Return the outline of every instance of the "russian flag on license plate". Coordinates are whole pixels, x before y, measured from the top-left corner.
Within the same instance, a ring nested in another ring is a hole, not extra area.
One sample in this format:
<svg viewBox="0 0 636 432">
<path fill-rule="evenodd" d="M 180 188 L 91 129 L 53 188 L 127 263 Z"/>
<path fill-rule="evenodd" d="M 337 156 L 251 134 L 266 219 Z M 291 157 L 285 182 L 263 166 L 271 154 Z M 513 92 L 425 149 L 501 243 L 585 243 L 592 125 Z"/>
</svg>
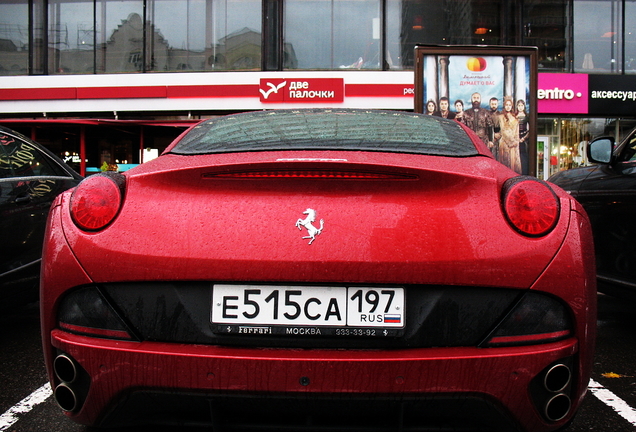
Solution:
<svg viewBox="0 0 636 432">
<path fill-rule="evenodd" d="M 387 323 L 401 323 L 401 315 L 393 315 L 385 314 L 384 317 L 384 322 Z"/>
</svg>

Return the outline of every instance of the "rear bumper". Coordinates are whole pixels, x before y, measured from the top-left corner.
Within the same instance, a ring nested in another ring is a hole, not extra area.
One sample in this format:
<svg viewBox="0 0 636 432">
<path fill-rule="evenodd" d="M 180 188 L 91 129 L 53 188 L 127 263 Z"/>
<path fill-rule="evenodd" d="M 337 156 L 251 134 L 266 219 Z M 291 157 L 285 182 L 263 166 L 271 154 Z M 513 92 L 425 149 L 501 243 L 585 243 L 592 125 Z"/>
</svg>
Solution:
<svg viewBox="0 0 636 432">
<path fill-rule="evenodd" d="M 401 418 L 392 421 L 393 426 L 406 422 L 421 430 L 462 421 L 470 411 L 480 412 L 492 431 L 500 424 L 502 430 L 551 431 L 562 426 L 571 418 L 585 389 L 581 387 L 576 358 L 578 344 L 575 338 L 545 345 L 509 348 L 433 348 L 385 351 L 359 350 L 253 349 L 147 342 L 126 342 L 91 338 L 54 330 L 51 334 L 51 342 L 56 352 L 68 355 L 86 374 L 85 387 L 76 389 L 78 407 L 66 414 L 78 422 L 86 424 L 115 424 L 135 420 L 164 422 L 179 421 L 179 411 L 173 401 L 188 401 L 187 406 L 192 409 L 199 405 L 209 413 L 199 416 L 184 414 L 187 418 L 205 423 L 245 421 L 239 412 L 249 413 L 260 407 L 272 406 L 264 411 L 277 420 L 285 419 L 280 416 L 272 416 L 275 408 L 286 413 L 283 417 L 294 420 L 304 409 L 318 421 L 342 411 L 345 419 L 364 408 L 369 411 L 368 420 L 385 408 Z M 543 389 L 543 375 L 553 364 L 568 363 L 573 377 L 565 389 L 554 392 Z M 563 419 L 551 422 L 544 417 L 545 406 L 556 394 L 566 394 L 572 405 Z M 472 414 L 466 418 L 474 423 L 463 426 L 475 427 L 477 421 Z M 82 387 L 82 378 L 67 385 Z M 53 388 L 61 384 L 60 379 L 54 375 Z M 154 415 L 147 411 L 152 406 L 160 412 Z"/>
</svg>

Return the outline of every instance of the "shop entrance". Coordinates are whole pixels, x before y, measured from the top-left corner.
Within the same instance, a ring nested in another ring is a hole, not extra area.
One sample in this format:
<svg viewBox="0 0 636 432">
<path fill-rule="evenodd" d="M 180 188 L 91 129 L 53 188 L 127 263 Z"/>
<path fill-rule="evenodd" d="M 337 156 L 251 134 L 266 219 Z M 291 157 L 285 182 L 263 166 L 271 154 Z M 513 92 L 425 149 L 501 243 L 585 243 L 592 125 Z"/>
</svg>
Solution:
<svg viewBox="0 0 636 432">
<path fill-rule="evenodd" d="M 546 180 L 551 175 L 550 166 L 550 152 L 551 148 L 550 143 L 550 136 L 537 136 L 537 177 L 541 179 Z"/>
<path fill-rule="evenodd" d="M 592 139 L 599 136 L 610 136 L 617 137 L 617 142 L 630 131 L 636 124 L 636 120 L 630 119 L 600 118 L 543 118 L 538 119 L 537 126 L 538 130 L 537 137 L 537 178 L 546 179 L 557 172 L 583 166 L 589 165 L 586 153 L 587 143 Z"/>
</svg>

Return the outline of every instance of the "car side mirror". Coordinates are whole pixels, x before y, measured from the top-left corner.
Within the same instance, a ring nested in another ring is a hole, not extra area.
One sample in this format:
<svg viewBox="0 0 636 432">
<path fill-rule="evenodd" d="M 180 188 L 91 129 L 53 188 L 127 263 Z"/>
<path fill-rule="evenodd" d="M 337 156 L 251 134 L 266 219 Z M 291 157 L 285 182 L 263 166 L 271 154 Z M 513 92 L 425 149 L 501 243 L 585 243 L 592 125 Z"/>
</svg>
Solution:
<svg viewBox="0 0 636 432">
<path fill-rule="evenodd" d="M 590 161 L 597 163 L 605 164 L 609 164 L 612 160 L 612 155 L 614 148 L 615 143 L 613 138 L 609 137 L 603 137 L 593 140 L 588 146 L 588 157 Z"/>
</svg>

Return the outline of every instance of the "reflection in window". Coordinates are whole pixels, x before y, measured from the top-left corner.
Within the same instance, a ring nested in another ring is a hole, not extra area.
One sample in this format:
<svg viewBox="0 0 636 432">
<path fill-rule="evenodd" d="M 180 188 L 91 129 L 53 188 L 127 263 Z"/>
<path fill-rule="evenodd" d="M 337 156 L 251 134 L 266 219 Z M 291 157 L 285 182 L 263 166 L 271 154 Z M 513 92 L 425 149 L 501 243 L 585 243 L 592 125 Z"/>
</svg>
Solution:
<svg viewBox="0 0 636 432">
<path fill-rule="evenodd" d="M 388 0 L 387 7 L 387 62 L 393 62 L 392 68 L 396 65 L 409 68 L 413 67 L 413 49 L 416 44 L 467 45 L 479 44 L 484 45 L 497 45 L 501 44 L 503 8 L 504 3 L 500 0 L 469 0 L 465 1 L 447 0 Z M 512 23 L 514 16 L 509 16 Z"/>
<path fill-rule="evenodd" d="M 544 147 L 538 149 L 537 161 L 539 165 L 539 172 L 545 172 L 544 179 L 560 171 L 590 164 L 587 159 L 586 148 L 588 143 L 593 137 L 601 135 L 609 135 L 605 129 L 606 123 L 610 122 L 610 119 L 590 118 L 556 118 L 540 117 L 537 122 L 537 133 L 539 137 L 544 136 L 547 140 Z"/>
<path fill-rule="evenodd" d="M 13 159 L 12 155 L 19 149 L 20 142 L 10 135 L 6 135 L 0 132 L 0 178 L 4 178 L 15 177 L 13 163 Z"/>
<path fill-rule="evenodd" d="M 522 45 L 538 47 L 538 66 L 540 71 L 555 71 L 560 72 L 567 71 L 568 61 L 567 33 L 568 29 L 568 6 L 569 0 L 555 0 L 548 2 L 541 0 L 528 0 L 524 2 L 523 19 L 523 41 Z"/>
<path fill-rule="evenodd" d="M 386 0 L 386 55 L 386 69 L 402 69 L 405 65 L 403 61 L 401 47 L 401 28 L 402 4 L 402 0 Z"/>
<path fill-rule="evenodd" d="M 97 72 L 111 73 L 124 72 L 139 72 L 144 70 L 143 60 L 130 62 L 135 59 L 134 53 L 143 53 L 143 31 L 144 27 L 143 16 L 143 0 L 98 0 L 96 9 L 97 47 L 96 51 L 97 61 Z"/>
<path fill-rule="evenodd" d="M 576 0 L 574 4 L 574 72 L 600 73 L 607 72 L 620 72 L 622 68 L 620 54 L 621 38 L 622 2 L 618 0 Z"/>
<path fill-rule="evenodd" d="M 632 74 L 636 73 L 636 0 L 626 0 L 625 5 L 625 32 L 624 36 L 625 46 L 625 64 L 624 69 L 626 73 Z"/>
<path fill-rule="evenodd" d="M 160 71 L 246 70 L 258 70 L 261 66 L 261 0 L 150 0 L 148 21 L 153 24 L 153 30 L 162 36 L 148 37 L 149 48 L 152 58 L 151 70 Z"/>
<path fill-rule="evenodd" d="M 76 73 L 108 73 L 154 71 L 187 71 L 261 69 L 261 0 L 50 0 L 48 14 L 49 73 L 71 74 Z M 146 16 L 144 21 L 144 2 L 146 6 Z M 28 17 L 25 5 L 24 20 Z"/>
<path fill-rule="evenodd" d="M 93 0 L 51 0 L 49 3 L 48 20 L 49 73 L 56 74 L 79 74 L 92 73 L 94 69 L 94 50 Z"/>
<path fill-rule="evenodd" d="M 12 1 L 2 5 L 0 11 L 0 75 L 26 75 L 28 68 L 28 7 L 27 0 L 19 0 L 17 1 Z"/>
<path fill-rule="evenodd" d="M 263 49 L 268 55 L 266 70 L 289 69 L 407 69 L 413 67 L 413 47 L 417 44 L 467 45 L 526 45 L 539 47 L 539 67 L 541 71 L 605 73 L 636 73 L 636 0 L 371 0 L 0 0 L 0 75 L 111 73 L 232 70 L 260 70 Z M 266 41 L 263 45 L 262 6 L 277 16 L 266 18 Z M 29 24 L 29 4 L 32 8 L 32 20 Z"/>
<path fill-rule="evenodd" d="M 0 178 L 15 177 L 48 176 L 56 175 L 56 173 L 51 167 L 49 163 L 43 155 L 31 145 L 11 136 L 0 133 Z"/>
<path fill-rule="evenodd" d="M 380 0 L 286 0 L 285 5 L 284 31 L 286 51 L 285 68 L 312 69 L 381 69 L 380 50 Z"/>
</svg>

